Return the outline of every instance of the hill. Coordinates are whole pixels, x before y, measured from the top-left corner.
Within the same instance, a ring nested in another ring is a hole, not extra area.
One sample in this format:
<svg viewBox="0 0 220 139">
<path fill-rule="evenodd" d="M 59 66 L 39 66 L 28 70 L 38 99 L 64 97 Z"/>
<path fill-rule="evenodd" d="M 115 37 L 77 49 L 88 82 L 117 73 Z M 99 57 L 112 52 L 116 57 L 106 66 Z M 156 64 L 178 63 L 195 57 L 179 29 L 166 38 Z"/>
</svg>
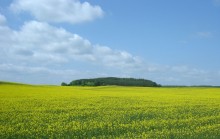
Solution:
<svg viewBox="0 0 220 139">
<path fill-rule="evenodd" d="M 14 82 L 0 81 L 0 85 L 28 85 L 26 84 Z"/>
<path fill-rule="evenodd" d="M 149 87 L 159 87 L 160 85 L 155 82 L 154 82 L 150 80 L 143 79 L 127 78 L 108 77 L 103 77 L 105 78 L 98 78 L 88 79 L 84 79 L 74 80 L 68 84 L 64 83 L 60 84 L 63 86 L 107 86 L 111 85 L 122 86 L 132 86 Z"/>
</svg>

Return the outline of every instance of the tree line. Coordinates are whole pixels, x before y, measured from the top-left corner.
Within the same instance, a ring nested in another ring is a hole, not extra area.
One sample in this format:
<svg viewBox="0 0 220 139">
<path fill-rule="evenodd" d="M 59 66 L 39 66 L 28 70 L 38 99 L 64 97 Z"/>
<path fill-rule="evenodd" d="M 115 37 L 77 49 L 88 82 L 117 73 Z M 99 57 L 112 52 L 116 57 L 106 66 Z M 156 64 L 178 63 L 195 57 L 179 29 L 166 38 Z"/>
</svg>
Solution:
<svg viewBox="0 0 220 139">
<path fill-rule="evenodd" d="M 107 86 L 111 85 L 122 86 L 131 86 L 148 87 L 158 87 L 162 86 L 158 84 L 157 83 L 150 80 L 143 79 L 127 78 L 108 77 L 104 77 L 106 78 L 98 78 L 88 79 L 84 79 L 74 80 L 72 81 L 68 84 L 63 82 L 63 83 L 60 84 L 63 86 Z"/>
</svg>

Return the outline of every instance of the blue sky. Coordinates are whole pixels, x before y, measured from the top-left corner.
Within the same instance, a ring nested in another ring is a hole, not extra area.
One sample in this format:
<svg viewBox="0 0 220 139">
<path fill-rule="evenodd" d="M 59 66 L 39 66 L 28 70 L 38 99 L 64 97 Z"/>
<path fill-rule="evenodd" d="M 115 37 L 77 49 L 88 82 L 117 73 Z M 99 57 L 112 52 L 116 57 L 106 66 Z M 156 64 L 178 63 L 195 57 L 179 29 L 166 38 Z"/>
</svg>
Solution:
<svg viewBox="0 0 220 139">
<path fill-rule="evenodd" d="M 125 1 L 109 0 L 46 0 L 31 1 L 29 0 L 4 0 L 0 2 L 0 30 L 1 34 L 0 39 L 0 80 L 39 84 L 59 84 L 63 81 L 68 83 L 72 80 L 82 78 L 105 77 L 109 76 L 126 77 L 143 78 L 152 80 L 163 85 L 220 85 L 220 66 L 219 62 L 220 56 L 220 0 L 140 0 L 136 1 L 132 0 Z"/>
</svg>

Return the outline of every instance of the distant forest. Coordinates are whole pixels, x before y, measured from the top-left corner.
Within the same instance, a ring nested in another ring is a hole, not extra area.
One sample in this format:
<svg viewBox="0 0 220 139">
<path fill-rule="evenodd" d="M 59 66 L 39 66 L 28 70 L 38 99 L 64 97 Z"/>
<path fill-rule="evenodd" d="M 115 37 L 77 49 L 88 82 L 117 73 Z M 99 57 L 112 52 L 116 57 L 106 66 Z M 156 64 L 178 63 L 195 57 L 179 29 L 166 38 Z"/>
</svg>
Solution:
<svg viewBox="0 0 220 139">
<path fill-rule="evenodd" d="M 106 78 L 98 78 L 88 79 L 84 79 L 74 80 L 72 81 L 68 84 L 63 82 L 63 83 L 60 84 L 63 86 L 109 86 L 113 85 L 120 86 L 129 86 L 146 87 L 158 87 L 162 86 L 158 84 L 157 83 L 150 80 L 143 79 L 127 78 L 108 77 L 104 77 Z"/>
</svg>

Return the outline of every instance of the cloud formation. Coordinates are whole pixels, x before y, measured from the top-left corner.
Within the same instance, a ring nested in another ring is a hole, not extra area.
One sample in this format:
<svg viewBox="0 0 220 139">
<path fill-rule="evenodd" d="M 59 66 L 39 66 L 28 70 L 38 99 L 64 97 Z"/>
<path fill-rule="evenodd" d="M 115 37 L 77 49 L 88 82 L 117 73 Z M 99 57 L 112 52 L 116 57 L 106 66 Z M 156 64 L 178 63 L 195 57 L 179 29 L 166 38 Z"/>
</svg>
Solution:
<svg viewBox="0 0 220 139">
<path fill-rule="evenodd" d="M 41 78 L 43 83 L 50 82 L 48 78 L 58 81 L 52 83 L 60 83 L 61 81 L 70 80 L 76 78 L 88 77 L 88 75 L 96 75 L 98 76 L 103 75 L 109 75 L 105 72 L 98 72 L 94 73 L 94 70 L 91 74 L 91 67 L 88 69 L 83 69 L 83 71 L 77 71 L 81 68 L 76 68 L 75 65 L 76 63 L 80 63 L 83 67 L 88 64 L 97 67 L 107 68 L 114 70 L 125 71 L 124 73 L 131 71 L 139 70 L 142 66 L 142 61 L 137 57 L 125 51 L 114 50 L 110 48 L 110 47 L 92 44 L 90 41 L 80 36 L 80 35 L 69 32 L 63 28 L 53 26 L 47 23 L 33 20 L 31 21 L 27 21 L 17 30 L 11 28 L 7 25 L 7 21 L 4 15 L 0 14 L 0 32 L 5 35 L 0 35 L 0 79 L 6 79 L 17 81 L 22 80 L 31 83 L 39 83 Z M 57 80 L 58 76 L 60 78 Z M 114 73 L 110 75 L 114 75 Z"/>
<path fill-rule="evenodd" d="M 9 8 L 22 17 L 23 22 L 19 29 L 13 29 L 4 15 L 0 14 L 0 32 L 4 35 L 0 35 L 0 79 L 5 80 L 32 83 L 39 83 L 58 84 L 64 81 L 70 81 L 79 78 L 87 78 L 105 76 L 133 77 L 150 79 L 162 84 L 184 84 L 188 85 L 201 84 L 214 84 L 220 79 L 220 72 L 214 72 L 202 70 L 182 65 L 178 66 L 160 65 L 151 65 L 145 62 L 138 57 L 128 52 L 119 50 L 114 50 L 107 46 L 94 44 L 80 35 L 69 31 L 61 26 L 64 24 L 59 24 L 61 27 L 53 26 L 53 23 L 69 23 L 73 24 L 91 21 L 104 15 L 104 12 L 100 6 L 92 5 L 87 2 L 81 2 L 78 0 L 26 0 L 13 0 Z M 212 37 L 212 32 L 194 32 L 194 37 L 205 38 Z M 26 14 L 30 14 L 34 17 L 31 20 L 27 20 Z M 215 0 L 215 2 L 219 2 L 219 0 Z"/>
<path fill-rule="evenodd" d="M 77 61 L 84 61 L 104 66 L 121 68 L 131 68 L 135 69 L 141 62 L 138 58 L 125 51 L 112 50 L 111 48 L 104 46 L 100 46 L 92 44 L 89 40 L 85 39 L 77 34 L 74 34 L 65 30 L 65 29 L 52 26 L 46 23 L 35 21 L 29 21 L 24 24 L 18 31 L 11 29 L 7 26 L 1 26 L 0 30 L 6 34 L 0 38 L 1 42 L 4 42 L 8 45 L 0 44 L 1 49 L 3 50 L 1 56 L 2 59 L 6 57 L 9 60 L 22 60 L 25 64 L 36 63 L 43 65 L 52 64 L 59 64 L 71 62 L 72 60 Z M 1 15 L 2 19 L 5 17 Z"/>
<path fill-rule="evenodd" d="M 91 5 L 90 3 L 86 2 L 81 3 L 79 0 L 14 0 L 14 2 L 10 5 L 10 9 L 14 11 L 19 13 L 24 12 L 30 12 L 37 20 L 47 22 L 61 23 L 66 22 L 76 24 L 74 23 L 78 23 L 95 20 L 94 19 L 102 17 L 104 13 L 100 6 L 94 5 L 96 6 Z"/>
<path fill-rule="evenodd" d="M 2 25 L 6 24 L 6 20 L 5 16 L 4 16 L 0 14 L 0 25 Z"/>
<path fill-rule="evenodd" d="M 58 84 L 63 81 L 69 81 L 75 78 L 84 78 L 102 76 L 110 76 L 137 77 L 151 79 L 163 84 L 181 84 L 192 85 L 201 81 L 201 84 L 207 84 L 212 83 L 212 79 L 219 78 L 218 74 L 185 66 L 174 66 L 150 65 L 145 63 L 137 57 L 125 51 L 114 50 L 109 47 L 93 44 L 88 40 L 80 36 L 80 35 L 69 32 L 63 28 L 56 27 L 44 22 L 34 21 L 29 21 L 24 23 L 19 30 L 15 30 L 7 26 L 7 21 L 5 17 L 0 14 L 0 32 L 5 35 L 0 35 L 0 79 L 10 79 L 16 81 L 21 81 L 32 83 L 47 83 Z M 84 66 L 88 64 L 93 65 L 93 70 L 89 65 L 89 69 L 85 69 L 81 70 L 76 68 L 77 64 L 75 63 L 80 63 Z M 101 67 L 107 71 L 98 71 L 97 67 Z"/>
</svg>

